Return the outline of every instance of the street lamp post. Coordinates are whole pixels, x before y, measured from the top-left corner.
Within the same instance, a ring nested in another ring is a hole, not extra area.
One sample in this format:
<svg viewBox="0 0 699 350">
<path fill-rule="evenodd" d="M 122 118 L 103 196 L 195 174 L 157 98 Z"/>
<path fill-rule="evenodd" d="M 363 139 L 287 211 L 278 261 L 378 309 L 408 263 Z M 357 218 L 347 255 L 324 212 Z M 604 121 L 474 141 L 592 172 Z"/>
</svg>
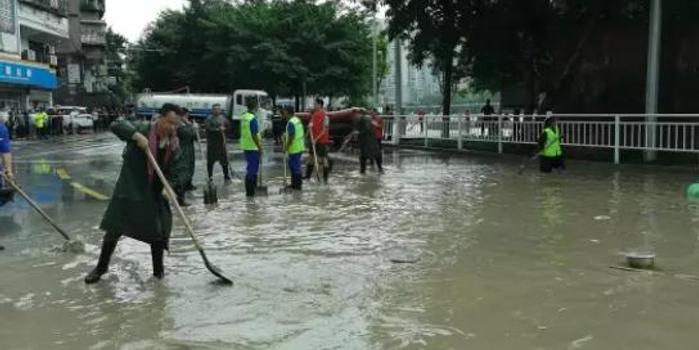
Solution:
<svg viewBox="0 0 699 350">
<path fill-rule="evenodd" d="M 646 145 L 645 160 L 651 162 L 656 160 L 656 152 L 653 150 L 656 146 L 656 126 L 657 118 L 655 115 L 658 111 L 658 90 L 659 86 L 658 82 L 659 76 L 660 56 L 662 21 L 662 0 L 651 0 L 650 7 L 650 19 L 648 49 L 646 91 L 646 105 L 645 110 L 648 115 L 646 118 Z"/>
</svg>

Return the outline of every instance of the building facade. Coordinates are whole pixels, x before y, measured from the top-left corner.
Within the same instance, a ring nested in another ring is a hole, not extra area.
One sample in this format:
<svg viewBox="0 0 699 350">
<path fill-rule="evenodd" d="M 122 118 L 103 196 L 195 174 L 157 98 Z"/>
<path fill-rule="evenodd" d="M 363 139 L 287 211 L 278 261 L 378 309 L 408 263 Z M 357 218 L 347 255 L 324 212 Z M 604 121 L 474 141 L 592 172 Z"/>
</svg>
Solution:
<svg viewBox="0 0 699 350">
<path fill-rule="evenodd" d="M 399 45 L 399 41 L 393 41 L 389 43 L 387 59 L 390 68 L 389 73 L 382 82 L 379 89 L 379 101 L 382 106 L 390 106 L 393 110 L 396 103 L 397 91 L 400 87 L 400 91 L 403 107 L 410 109 L 411 106 L 417 106 L 423 103 L 422 101 L 427 97 L 441 94 L 438 77 L 432 71 L 428 62 L 421 67 L 409 63 L 408 56 L 408 50 L 405 44 L 400 43 L 399 57 L 397 57 L 396 45 Z M 397 74 L 398 65 L 400 65 L 400 78 Z"/>
<path fill-rule="evenodd" d="M 67 2 L 63 0 L 0 0 L 0 109 L 22 111 L 32 110 L 43 107 L 47 107 L 53 104 L 53 93 L 58 86 L 56 70 L 58 63 L 56 48 L 69 38 L 69 29 L 67 11 Z"/>
<path fill-rule="evenodd" d="M 59 84 L 56 96 L 57 102 L 64 105 L 78 105 L 92 107 L 100 106 L 103 102 L 104 96 L 109 90 L 109 84 L 113 82 L 109 77 L 107 63 L 105 59 L 107 25 L 103 18 L 105 10 L 105 0 L 67 0 L 70 25 L 69 40 L 63 45 L 58 48 L 59 78 Z"/>
</svg>

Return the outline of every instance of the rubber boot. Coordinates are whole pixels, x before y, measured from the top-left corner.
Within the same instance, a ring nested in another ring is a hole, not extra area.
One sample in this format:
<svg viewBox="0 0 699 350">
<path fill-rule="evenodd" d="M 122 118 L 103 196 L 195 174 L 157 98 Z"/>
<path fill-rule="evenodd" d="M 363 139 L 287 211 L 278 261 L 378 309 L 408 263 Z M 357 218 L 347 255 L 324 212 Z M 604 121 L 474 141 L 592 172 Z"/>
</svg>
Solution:
<svg viewBox="0 0 699 350">
<path fill-rule="evenodd" d="M 207 162 L 207 170 L 208 178 L 211 179 L 212 179 L 213 175 L 213 168 L 214 162 L 208 161 Z"/>
<path fill-rule="evenodd" d="M 306 168 L 306 173 L 304 177 L 305 180 L 310 180 L 312 176 L 314 169 L 314 165 L 312 164 L 308 164 Z"/>
<path fill-rule="evenodd" d="M 301 174 L 292 174 L 291 179 L 291 188 L 295 190 L 301 191 L 302 189 L 302 184 L 303 182 Z"/>
<path fill-rule="evenodd" d="M 84 280 L 86 284 L 92 284 L 98 282 L 103 274 L 107 273 L 110 259 L 117 245 L 117 241 L 108 240 L 105 238 L 102 245 L 100 254 L 97 266 L 86 276 Z"/>
<path fill-rule="evenodd" d="M 227 184 L 232 182 L 232 180 L 230 176 L 229 171 L 228 163 L 225 164 L 221 163 L 222 169 L 223 167 L 224 178 L 224 182 L 227 183 Z"/>
<path fill-rule="evenodd" d="M 164 242 L 155 242 L 151 244 L 151 252 L 153 271 L 153 276 L 158 279 L 162 279 L 164 276 L 164 267 L 163 263 L 164 247 Z"/>
<path fill-rule="evenodd" d="M 246 197 L 254 197 L 255 195 L 255 190 L 257 186 L 256 181 L 257 180 L 253 179 L 246 178 L 245 181 Z"/>
<path fill-rule="evenodd" d="M 176 191 L 177 201 L 179 205 L 183 207 L 187 207 L 191 205 L 185 201 L 185 194 L 186 192 L 184 188 L 185 187 L 179 187 L 174 191 Z"/>
<path fill-rule="evenodd" d="M 330 167 L 323 167 L 323 179 L 324 183 L 328 184 L 328 180 L 330 172 Z"/>
</svg>

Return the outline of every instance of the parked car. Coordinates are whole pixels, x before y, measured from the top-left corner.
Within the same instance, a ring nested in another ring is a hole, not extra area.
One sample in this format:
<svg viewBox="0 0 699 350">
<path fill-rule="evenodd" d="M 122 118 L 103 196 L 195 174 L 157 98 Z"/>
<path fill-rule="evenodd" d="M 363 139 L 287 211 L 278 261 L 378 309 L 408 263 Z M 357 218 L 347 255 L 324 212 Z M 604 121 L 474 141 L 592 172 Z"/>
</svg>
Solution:
<svg viewBox="0 0 699 350">
<path fill-rule="evenodd" d="M 91 131 L 94 130 L 94 123 L 95 123 L 93 115 L 88 113 L 81 113 L 72 115 L 72 122 L 73 128 L 78 132 L 86 129 Z"/>
<path fill-rule="evenodd" d="M 56 114 L 63 116 L 63 128 L 69 133 L 75 133 L 79 132 L 83 129 L 92 129 L 94 124 L 92 117 L 87 111 L 88 108 L 76 106 L 58 106 L 56 109 Z"/>
</svg>

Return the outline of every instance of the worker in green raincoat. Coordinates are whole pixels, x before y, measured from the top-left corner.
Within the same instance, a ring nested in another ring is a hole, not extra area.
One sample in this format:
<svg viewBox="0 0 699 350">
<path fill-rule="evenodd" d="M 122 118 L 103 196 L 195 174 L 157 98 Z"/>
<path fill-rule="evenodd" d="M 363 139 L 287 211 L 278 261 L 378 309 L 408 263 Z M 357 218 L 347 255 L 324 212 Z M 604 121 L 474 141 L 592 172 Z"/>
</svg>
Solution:
<svg viewBox="0 0 699 350">
<path fill-rule="evenodd" d="M 185 195 L 187 191 L 195 190 L 192 181 L 195 170 L 195 152 L 194 145 L 196 138 L 196 134 L 198 131 L 198 125 L 190 120 L 189 111 L 185 108 L 181 108 L 181 123 L 177 130 L 180 146 L 179 158 L 177 162 L 178 169 L 176 169 L 177 178 L 175 180 L 175 190 L 178 202 L 182 206 L 188 206 L 185 200 Z"/>
<path fill-rule="evenodd" d="M 169 203 L 165 197 L 164 187 L 147 158 L 146 150 L 150 150 L 169 181 L 177 177 L 175 171 L 178 167 L 179 140 L 177 136 L 177 128 L 180 124 L 179 107 L 172 104 L 166 104 L 161 108 L 159 117 L 155 123 L 119 121 L 111 124 L 111 131 L 126 144 L 123 154 L 123 165 L 110 202 L 100 226 L 105 233 L 97 266 L 85 277 L 85 283 L 89 284 L 98 282 L 103 274 L 107 272 L 110 258 L 116 247 L 119 239 L 122 235 L 150 244 L 154 277 L 160 279 L 164 277 L 163 252 L 168 246 L 172 225 L 172 216 Z"/>
<path fill-rule="evenodd" d="M 226 121 L 219 104 L 214 104 L 212 107 L 212 113 L 206 120 L 205 125 L 207 136 L 207 171 L 210 181 L 213 175 L 213 167 L 214 163 L 219 162 L 223 170 L 225 183 L 229 183 L 231 180 L 228 167 L 228 158 L 226 152 L 224 134 Z"/>
<path fill-rule="evenodd" d="M 379 173 L 383 173 L 382 160 L 380 147 L 375 135 L 375 125 L 371 116 L 367 115 L 365 111 L 360 111 L 355 117 L 354 134 L 357 138 L 358 145 L 360 152 L 360 173 L 365 174 L 366 172 L 367 162 L 371 163 L 375 163 L 378 169 Z"/>
</svg>

